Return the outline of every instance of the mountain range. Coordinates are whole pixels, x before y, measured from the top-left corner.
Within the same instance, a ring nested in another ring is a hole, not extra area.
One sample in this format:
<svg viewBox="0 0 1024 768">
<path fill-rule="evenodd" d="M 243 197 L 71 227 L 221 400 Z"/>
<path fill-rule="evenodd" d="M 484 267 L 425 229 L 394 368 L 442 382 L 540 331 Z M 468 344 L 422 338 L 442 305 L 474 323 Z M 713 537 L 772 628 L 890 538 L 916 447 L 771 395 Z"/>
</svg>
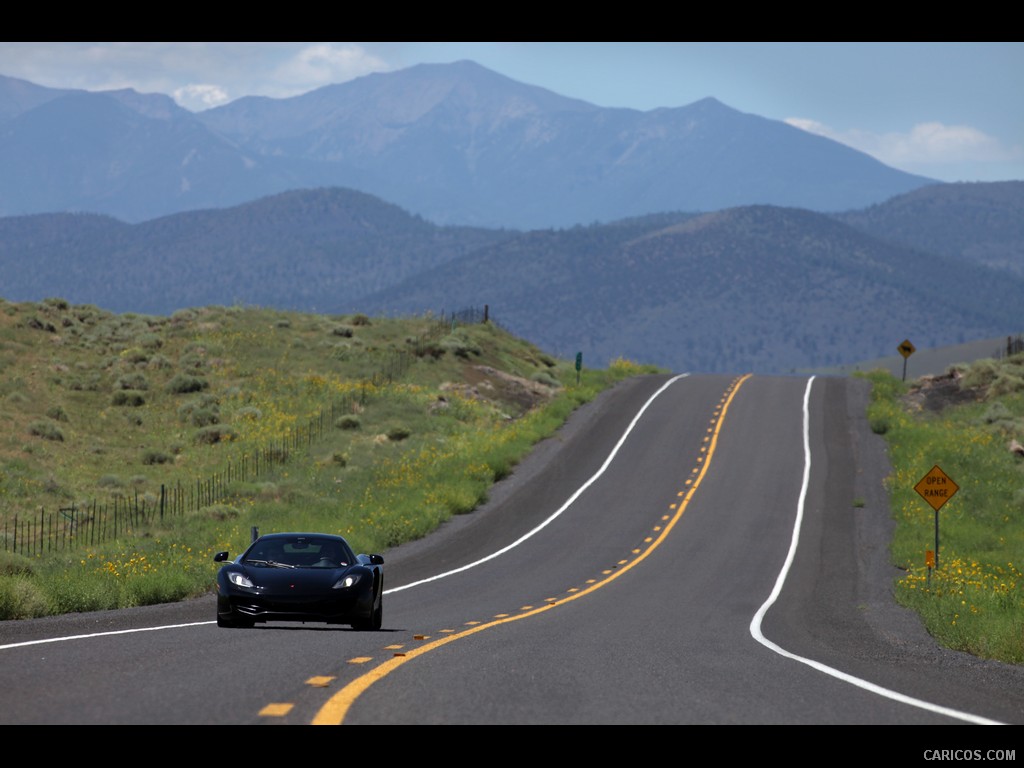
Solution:
<svg viewBox="0 0 1024 768">
<path fill-rule="evenodd" d="M 295 189 L 341 187 L 365 192 L 437 224 L 522 229 L 562 228 L 669 211 L 711 211 L 747 205 L 772 205 L 828 212 L 860 209 L 934 182 L 890 168 L 853 149 L 780 122 L 742 113 L 710 97 L 686 106 L 645 111 L 600 107 L 512 80 L 469 61 L 446 64 L 423 64 L 394 72 L 373 74 L 290 98 L 247 97 L 196 114 L 180 108 L 168 96 L 124 90 L 99 92 L 48 88 L 0 75 L 0 216 L 76 211 L 108 215 L 133 224 L 181 212 L 229 207 Z"/>
<path fill-rule="evenodd" d="M 120 312 L 166 315 L 187 307 L 242 304 L 327 313 L 420 314 L 488 305 L 495 321 L 557 355 L 583 355 L 600 367 L 619 356 L 676 370 L 785 372 L 830 368 L 890 354 L 906 338 L 922 349 L 1021 332 L 1024 286 L 1024 183 L 940 184 L 901 172 L 837 143 L 705 98 L 689 106 L 642 111 L 603 108 L 517 82 L 468 61 L 375 74 L 287 99 L 247 97 L 201 113 L 188 112 L 165 95 L 54 89 L 0 75 L 0 298 L 31 302 L 52 297 Z"/>
<path fill-rule="evenodd" d="M 57 297 L 121 312 L 165 314 L 191 306 L 245 304 L 327 313 L 420 314 L 488 305 L 495 321 L 552 353 L 568 357 L 582 351 L 585 362 L 602 367 L 618 356 L 677 370 L 780 373 L 825 368 L 890 355 L 905 338 L 922 349 L 1020 333 L 1024 303 L 1024 182 L 932 185 L 860 210 L 826 213 L 781 206 L 740 206 L 707 213 L 666 212 L 571 228 L 525 231 L 437 225 L 363 192 L 334 188 L 286 192 L 231 208 L 190 212 L 134 224 L 95 214 L 56 213 L 0 218 L 0 296 L 15 302 Z M 938 223 L 951 235 L 936 241 Z"/>
</svg>

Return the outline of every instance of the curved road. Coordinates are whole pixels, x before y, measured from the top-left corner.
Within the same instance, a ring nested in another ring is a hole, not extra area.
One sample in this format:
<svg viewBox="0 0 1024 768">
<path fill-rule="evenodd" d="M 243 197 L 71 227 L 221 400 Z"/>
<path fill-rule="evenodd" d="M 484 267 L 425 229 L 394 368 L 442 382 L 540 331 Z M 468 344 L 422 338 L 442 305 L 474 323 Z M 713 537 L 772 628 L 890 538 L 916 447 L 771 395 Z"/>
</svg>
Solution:
<svg viewBox="0 0 1024 768">
<path fill-rule="evenodd" d="M 558 436 L 541 444 L 475 513 L 453 519 L 434 535 L 386 553 L 385 629 L 371 634 L 317 625 L 272 624 L 249 630 L 221 630 L 213 624 L 213 596 L 176 605 L 0 624 L 0 722 L 7 724 L 535 724 L 1024 724 L 1024 670 L 938 649 L 912 615 L 893 604 L 886 544 L 891 524 L 882 480 L 888 473 L 884 444 L 864 423 L 867 383 L 847 378 L 644 376 L 623 383 L 578 411 Z"/>
</svg>

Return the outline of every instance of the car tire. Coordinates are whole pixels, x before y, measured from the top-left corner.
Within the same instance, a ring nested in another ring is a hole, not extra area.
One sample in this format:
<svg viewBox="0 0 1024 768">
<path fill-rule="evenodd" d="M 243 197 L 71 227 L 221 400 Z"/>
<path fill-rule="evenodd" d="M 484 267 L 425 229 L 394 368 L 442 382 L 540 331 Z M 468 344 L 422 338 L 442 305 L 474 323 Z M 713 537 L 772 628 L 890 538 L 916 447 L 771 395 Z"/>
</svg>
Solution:
<svg viewBox="0 0 1024 768">
<path fill-rule="evenodd" d="M 373 610 L 369 618 L 360 620 L 352 623 L 352 627 L 359 631 L 379 631 L 382 627 L 383 601 L 383 586 L 381 582 L 378 586 Z"/>
<path fill-rule="evenodd" d="M 379 631 L 382 627 L 383 604 L 382 589 L 381 592 L 378 596 L 378 600 L 371 619 L 370 625 L 370 629 L 374 631 Z"/>
</svg>

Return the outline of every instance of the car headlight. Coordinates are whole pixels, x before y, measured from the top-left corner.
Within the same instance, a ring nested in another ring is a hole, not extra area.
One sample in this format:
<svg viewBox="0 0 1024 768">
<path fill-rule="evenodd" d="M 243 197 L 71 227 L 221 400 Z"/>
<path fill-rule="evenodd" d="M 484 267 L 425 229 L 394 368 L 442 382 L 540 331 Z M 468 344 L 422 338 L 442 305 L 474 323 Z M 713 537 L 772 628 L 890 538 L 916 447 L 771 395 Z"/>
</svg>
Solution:
<svg viewBox="0 0 1024 768">
<path fill-rule="evenodd" d="M 351 574 L 345 576 L 335 583 L 333 588 L 338 589 L 344 589 L 354 587 L 361 579 L 361 574 Z"/>
<path fill-rule="evenodd" d="M 228 579 L 232 585 L 247 588 L 253 588 L 254 586 L 253 582 L 243 574 L 239 572 L 230 572 L 228 575 Z"/>
</svg>

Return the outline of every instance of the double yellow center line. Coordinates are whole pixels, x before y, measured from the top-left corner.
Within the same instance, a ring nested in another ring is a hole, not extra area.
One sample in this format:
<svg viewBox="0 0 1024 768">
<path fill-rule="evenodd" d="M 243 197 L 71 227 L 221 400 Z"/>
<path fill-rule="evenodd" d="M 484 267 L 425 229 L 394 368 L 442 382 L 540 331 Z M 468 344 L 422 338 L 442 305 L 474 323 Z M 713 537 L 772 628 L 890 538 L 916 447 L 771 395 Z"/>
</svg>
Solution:
<svg viewBox="0 0 1024 768">
<path fill-rule="evenodd" d="M 697 477 L 688 482 L 688 489 L 680 493 L 682 500 L 678 505 L 673 505 L 674 513 L 668 516 L 664 525 L 658 527 L 659 535 L 633 559 L 622 563 L 600 580 L 563 598 L 512 616 L 505 616 L 435 640 L 391 658 L 351 682 L 331 697 L 312 720 L 312 725 L 341 725 L 357 698 L 375 683 L 413 659 L 448 644 L 494 627 L 540 614 L 589 594 L 615 580 L 644 560 L 662 543 L 681 518 L 708 470 L 728 407 L 744 382 L 751 377 L 747 374 L 735 380 L 724 395 L 704 450 L 694 471 Z"/>
</svg>

